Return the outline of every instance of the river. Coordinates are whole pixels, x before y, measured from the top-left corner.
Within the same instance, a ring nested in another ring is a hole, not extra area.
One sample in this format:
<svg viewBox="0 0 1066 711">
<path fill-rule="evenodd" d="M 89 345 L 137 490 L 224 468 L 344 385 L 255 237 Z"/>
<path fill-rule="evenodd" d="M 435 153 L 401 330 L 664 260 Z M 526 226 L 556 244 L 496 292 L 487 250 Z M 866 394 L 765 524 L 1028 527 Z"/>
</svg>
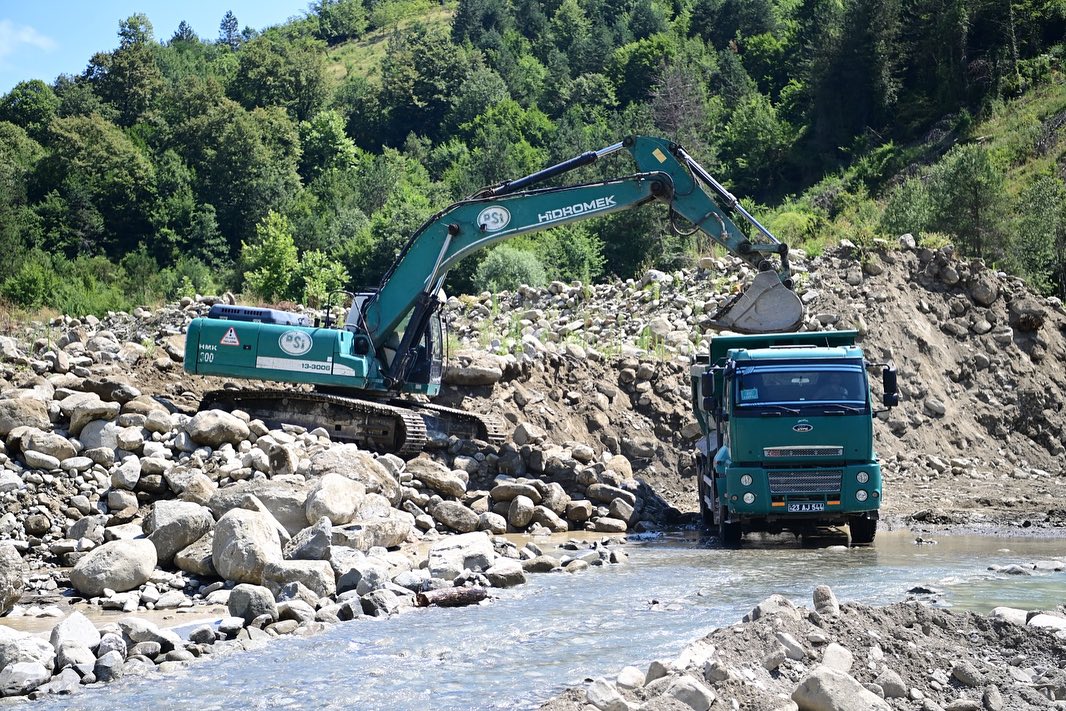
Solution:
<svg viewBox="0 0 1066 711">
<path fill-rule="evenodd" d="M 198 662 L 178 673 L 121 681 L 65 699 L 43 699 L 35 708 L 100 710 L 157 708 L 206 710 L 243 708 L 264 709 L 411 710 L 530 709 L 583 678 L 614 674 L 628 663 L 643 668 L 654 658 L 672 658 L 688 642 L 739 619 L 768 594 L 780 593 L 809 608 L 814 585 L 829 584 L 841 601 L 884 603 L 900 600 L 917 584 L 938 589 L 935 603 L 984 612 L 1000 604 L 1033 609 L 1060 604 L 1066 592 L 1066 572 L 1013 577 L 988 571 L 989 566 L 1066 557 L 1066 539 L 941 536 L 933 545 L 917 545 L 913 533 L 885 531 L 870 548 L 806 547 L 782 537 L 751 541 L 738 551 L 721 549 L 691 533 L 655 537 L 628 544 L 629 564 L 594 568 L 580 573 L 531 576 L 529 584 L 500 592 L 491 603 L 466 608 L 414 610 L 388 619 L 366 619 L 338 625 L 319 635 L 275 640 L 258 649 Z"/>
</svg>

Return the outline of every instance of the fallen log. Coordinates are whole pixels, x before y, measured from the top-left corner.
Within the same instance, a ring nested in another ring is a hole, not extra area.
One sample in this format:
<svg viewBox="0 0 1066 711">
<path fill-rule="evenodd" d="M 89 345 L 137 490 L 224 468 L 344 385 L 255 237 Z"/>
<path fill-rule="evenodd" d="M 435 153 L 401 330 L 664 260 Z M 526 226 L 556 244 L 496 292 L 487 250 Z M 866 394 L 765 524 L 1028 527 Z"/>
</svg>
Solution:
<svg viewBox="0 0 1066 711">
<path fill-rule="evenodd" d="M 426 607 L 432 605 L 447 607 L 463 606 L 478 603 L 488 597 L 488 591 L 483 587 L 454 587 L 427 591 L 416 594 L 416 603 L 418 607 Z"/>
</svg>

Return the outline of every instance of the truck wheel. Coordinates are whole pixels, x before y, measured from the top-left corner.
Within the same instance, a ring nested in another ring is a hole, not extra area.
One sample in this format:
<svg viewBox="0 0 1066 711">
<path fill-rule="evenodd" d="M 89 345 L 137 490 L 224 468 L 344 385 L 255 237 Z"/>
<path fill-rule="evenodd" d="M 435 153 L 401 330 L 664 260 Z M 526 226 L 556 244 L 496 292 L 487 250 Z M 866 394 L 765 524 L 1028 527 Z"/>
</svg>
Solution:
<svg viewBox="0 0 1066 711">
<path fill-rule="evenodd" d="M 718 536 L 720 544 L 726 547 L 735 547 L 740 545 L 742 537 L 742 530 L 740 524 L 735 522 L 728 522 L 725 520 L 728 513 L 728 509 L 722 509 L 722 515 L 718 523 Z"/>
<path fill-rule="evenodd" d="M 873 517 L 859 516 L 849 518 L 849 526 L 852 545 L 868 545 L 873 543 L 876 534 L 877 518 Z"/>
<path fill-rule="evenodd" d="M 741 543 L 742 531 L 740 524 L 736 522 L 727 522 L 728 514 L 728 508 L 721 506 L 718 493 L 715 489 L 713 492 L 714 508 L 713 512 L 717 526 L 719 543 L 725 547 L 736 547 Z"/>
</svg>

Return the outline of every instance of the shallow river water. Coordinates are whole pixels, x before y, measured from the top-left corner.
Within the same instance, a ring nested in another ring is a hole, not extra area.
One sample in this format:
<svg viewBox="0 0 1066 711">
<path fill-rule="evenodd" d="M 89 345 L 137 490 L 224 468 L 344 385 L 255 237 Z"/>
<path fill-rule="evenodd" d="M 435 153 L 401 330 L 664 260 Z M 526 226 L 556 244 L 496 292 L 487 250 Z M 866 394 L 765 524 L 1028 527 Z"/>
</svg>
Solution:
<svg viewBox="0 0 1066 711">
<path fill-rule="evenodd" d="M 68 698 L 41 701 L 34 708 L 113 710 L 141 708 L 214 710 L 291 708 L 410 711 L 432 709 L 529 709 L 587 676 L 612 675 L 629 663 L 644 668 L 651 659 L 674 657 L 684 645 L 717 627 L 734 623 L 769 594 L 780 593 L 809 608 L 814 585 L 830 584 L 839 599 L 881 604 L 899 600 L 916 584 L 938 588 L 938 604 L 986 612 L 999 604 L 1025 608 L 1052 607 L 1066 599 L 1066 572 L 1014 577 L 992 573 L 987 567 L 1066 557 L 1066 539 L 940 536 L 936 545 L 916 545 L 908 532 L 881 532 L 873 548 L 803 548 L 788 538 L 754 540 L 738 550 L 722 550 L 692 534 L 653 538 L 628 545 L 629 565 L 593 568 L 582 573 L 532 576 L 528 585 L 500 592 L 496 601 L 477 607 L 417 610 L 385 620 L 366 619 L 338 625 L 314 637 L 277 639 L 259 649 L 200 662 L 176 674 L 122 681 Z"/>
</svg>

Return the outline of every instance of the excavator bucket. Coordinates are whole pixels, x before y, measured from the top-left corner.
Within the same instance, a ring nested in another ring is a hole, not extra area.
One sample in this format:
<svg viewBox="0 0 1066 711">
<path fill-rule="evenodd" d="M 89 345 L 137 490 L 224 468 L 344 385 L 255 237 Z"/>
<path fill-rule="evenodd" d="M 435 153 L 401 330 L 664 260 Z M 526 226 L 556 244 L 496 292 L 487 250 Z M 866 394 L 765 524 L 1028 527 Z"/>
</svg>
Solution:
<svg viewBox="0 0 1066 711">
<path fill-rule="evenodd" d="M 751 334 L 797 331 L 801 325 L 803 318 L 803 306 L 798 296 L 783 284 L 777 273 L 773 271 L 761 271 L 746 290 L 726 304 L 713 316 L 712 326 L 719 329 Z"/>
</svg>

